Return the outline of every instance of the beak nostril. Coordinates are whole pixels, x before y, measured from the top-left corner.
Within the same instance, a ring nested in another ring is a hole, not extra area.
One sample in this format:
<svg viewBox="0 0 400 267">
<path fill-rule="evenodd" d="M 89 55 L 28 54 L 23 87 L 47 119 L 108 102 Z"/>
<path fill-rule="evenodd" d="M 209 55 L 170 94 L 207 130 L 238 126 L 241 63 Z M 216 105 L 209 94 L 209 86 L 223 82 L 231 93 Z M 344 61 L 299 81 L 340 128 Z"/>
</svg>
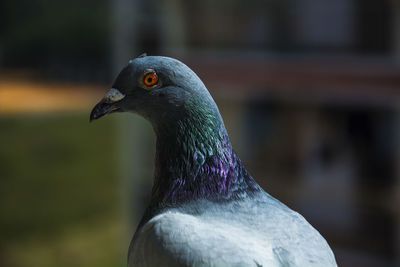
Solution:
<svg viewBox="0 0 400 267">
<path fill-rule="evenodd" d="M 107 92 L 104 96 L 103 100 L 107 103 L 113 103 L 122 100 L 125 96 L 125 95 L 121 93 L 118 89 L 112 88 L 107 91 Z"/>
</svg>

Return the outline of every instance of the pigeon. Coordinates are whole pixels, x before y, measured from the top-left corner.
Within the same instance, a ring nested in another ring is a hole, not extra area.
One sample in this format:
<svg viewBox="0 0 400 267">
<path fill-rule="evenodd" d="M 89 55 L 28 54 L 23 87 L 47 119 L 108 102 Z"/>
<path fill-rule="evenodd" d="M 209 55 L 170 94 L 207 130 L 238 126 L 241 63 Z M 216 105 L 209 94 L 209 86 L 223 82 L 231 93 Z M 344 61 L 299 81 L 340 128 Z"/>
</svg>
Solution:
<svg viewBox="0 0 400 267">
<path fill-rule="evenodd" d="M 156 146 L 154 180 L 149 204 L 140 222 L 131 242 L 128 253 L 128 266 L 267 266 L 271 267 L 308 266 L 337 266 L 333 252 L 324 238 L 300 215 L 264 191 L 250 175 L 233 149 L 217 105 L 201 80 L 190 68 L 176 58 L 142 55 L 132 60 L 119 74 L 112 87 L 90 113 L 90 121 L 115 112 L 133 112 L 142 116 L 150 122 L 156 135 Z"/>
</svg>

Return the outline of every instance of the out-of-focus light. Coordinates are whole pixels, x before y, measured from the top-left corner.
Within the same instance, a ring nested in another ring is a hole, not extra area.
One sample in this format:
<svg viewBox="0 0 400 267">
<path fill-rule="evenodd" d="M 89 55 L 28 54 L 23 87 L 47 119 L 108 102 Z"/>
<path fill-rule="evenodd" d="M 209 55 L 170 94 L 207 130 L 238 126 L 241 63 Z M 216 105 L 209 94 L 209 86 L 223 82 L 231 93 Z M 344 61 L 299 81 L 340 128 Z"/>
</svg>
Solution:
<svg viewBox="0 0 400 267">
<path fill-rule="evenodd" d="M 16 113 L 31 112 L 75 110 L 86 109 L 97 100 L 96 97 L 101 94 L 96 93 L 96 86 L 92 85 L 65 83 L 58 83 L 31 81 L 8 79 L 2 79 L 0 82 L 0 113 Z"/>
</svg>

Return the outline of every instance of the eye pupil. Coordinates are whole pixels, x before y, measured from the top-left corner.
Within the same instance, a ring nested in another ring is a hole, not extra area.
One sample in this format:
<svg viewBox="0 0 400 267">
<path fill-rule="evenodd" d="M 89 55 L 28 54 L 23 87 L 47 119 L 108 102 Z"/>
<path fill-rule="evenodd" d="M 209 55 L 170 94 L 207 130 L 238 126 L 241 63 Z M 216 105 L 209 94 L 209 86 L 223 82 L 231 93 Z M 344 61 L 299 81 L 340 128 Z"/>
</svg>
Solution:
<svg viewBox="0 0 400 267">
<path fill-rule="evenodd" d="M 150 76 L 147 80 L 148 83 L 151 83 L 152 82 L 152 78 Z"/>
</svg>

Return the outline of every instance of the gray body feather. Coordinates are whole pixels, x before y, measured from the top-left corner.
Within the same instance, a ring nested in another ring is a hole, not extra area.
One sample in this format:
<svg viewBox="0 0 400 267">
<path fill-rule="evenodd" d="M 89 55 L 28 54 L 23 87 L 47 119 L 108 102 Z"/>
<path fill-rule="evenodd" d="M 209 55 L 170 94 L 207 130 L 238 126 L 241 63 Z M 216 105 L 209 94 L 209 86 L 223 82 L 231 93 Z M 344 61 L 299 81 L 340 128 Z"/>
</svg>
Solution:
<svg viewBox="0 0 400 267">
<path fill-rule="evenodd" d="M 265 193 L 261 193 L 253 199 L 247 199 L 225 203 L 215 203 L 202 200 L 176 208 L 169 209 L 151 219 L 141 227 L 129 253 L 129 266 L 249 266 L 268 266 L 272 267 L 307 266 L 318 266 L 322 267 L 337 266 L 332 252 L 324 238 L 299 214 L 293 211 L 277 200 Z"/>
</svg>

